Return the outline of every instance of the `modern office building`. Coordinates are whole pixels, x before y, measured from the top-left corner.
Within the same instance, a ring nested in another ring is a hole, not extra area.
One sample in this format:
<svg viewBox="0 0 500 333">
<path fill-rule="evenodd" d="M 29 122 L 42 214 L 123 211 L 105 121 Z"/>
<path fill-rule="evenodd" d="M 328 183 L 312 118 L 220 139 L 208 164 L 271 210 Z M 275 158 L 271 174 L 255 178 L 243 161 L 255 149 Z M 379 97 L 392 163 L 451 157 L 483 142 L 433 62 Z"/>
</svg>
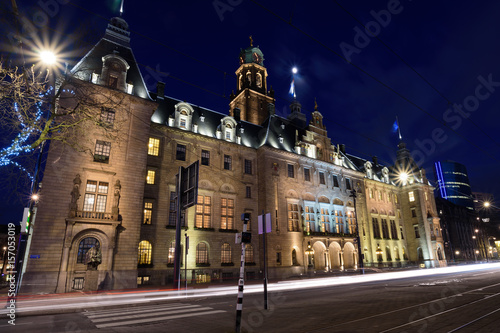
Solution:
<svg viewBox="0 0 500 333">
<path fill-rule="evenodd" d="M 462 164 L 451 161 L 445 161 L 443 162 L 435 162 L 435 174 L 439 189 L 438 196 L 453 203 L 467 208 L 474 211 L 474 203 L 466 167 Z"/>
</svg>

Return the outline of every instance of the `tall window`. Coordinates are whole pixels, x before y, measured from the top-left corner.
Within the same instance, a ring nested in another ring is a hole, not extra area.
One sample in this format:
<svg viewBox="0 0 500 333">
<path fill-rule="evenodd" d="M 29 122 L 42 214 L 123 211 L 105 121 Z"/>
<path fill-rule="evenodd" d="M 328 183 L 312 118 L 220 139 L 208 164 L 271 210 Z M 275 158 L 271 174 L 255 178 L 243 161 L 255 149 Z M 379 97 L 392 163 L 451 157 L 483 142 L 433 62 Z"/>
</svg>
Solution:
<svg viewBox="0 0 500 333">
<path fill-rule="evenodd" d="M 346 214 L 347 226 L 348 230 L 347 233 L 351 234 L 355 234 L 356 232 L 355 215 L 354 211 L 348 210 L 347 210 Z"/>
<path fill-rule="evenodd" d="M 412 217 L 417 217 L 416 210 L 415 208 L 411 208 L 411 213 Z"/>
<path fill-rule="evenodd" d="M 383 200 L 383 194 L 381 190 L 379 190 L 378 193 L 378 200 L 381 201 Z"/>
<path fill-rule="evenodd" d="M 401 225 L 400 227 L 400 231 L 401 239 L 404 239 L 403 227 Z"/>
<path fill-rule="evenodd" d="M 251 186 L 246 186 L 246 198 L 251 198 Z"/>
<path fill-rule="evenodd" d="M 310 181 L 310 169 L 306 168 L 304 168 L 304 177 L 305 181 Z"/>
<path fill-rule="evenodd" d="M 252 161 L 250 160 L 245 159 L 244 166 L 244 170 L 245 174 L 252 174 Z"/>
<path fill-rule="evenodd" d="M 224 155 L 224 169 L 227 170 L 232 170 L 232 157 L 229 155 Z"/>
<path fill-rule="evenodd" d="M 386 246 L 386 257 L 387 261 L 392 261 L 392 259 L 391 250 L 389 246 Z"/>
<path fill-rule="evenodd" d="M 305 206 L 306 227 L 306 231 L 311 232 L 315 232 L 315 213 L 314 208 L 312 203 L 310 204 Z"/>
<path fill-rule="evenodd" d="M 380 230 L 378 220 L 377 218 L 372 218 L 373 230 L 374 238 L 381 238 L 380 235 Z"/>
<path fill-rule="evenodd" d="M 391 230 L 392 239 L 398 239 L 398 237 L 396 225 L 394 220 L 390 220 Z"/>
<path fill-rule="evenodd" d="M 148 170 L 147 172 L 146 183 L 149 184 L 154 184 L 155 182 L 155 171 L 153 170 Z"/>
<path fill-rule="evenodd" d="M 221 201 L 221 229 L 234 229 L 234 199 L 222 198 Z"/>
<path fill-rule="evenodd" d="M 369 195 L 370 199 L 373 199 L 374 197 L 374 191 L 371 187 L 369 190 Z"/>
<path fill-rule="evenodd" d="M 96 143 L 94 155 L 94 161 L 104 163 L 109 163 L 110 151 L 111 143 L 106 141 L 96 140 Z"/>
<path fill-rule="evenodd" d="M 142 241 L 139 243 L 138 252 L 138 264 L 141 265 L 146 265 L 151 264 L 152 247 L 150 242 L 146 241 Z"/>
<path fill-rule="evenodd" d="M 88 180 L 86 186 L 86 191 L 85 195 L 84 200 L 83 210 L 86 211 L 105 212 L 106 208 L 107 197 L 109 185 L 107 182 L 100 182 Z"/>
<path fill-rule="evenodd" d="M 195 227 L 200 228 L 211 228 L 211 197 L 209 196 L 198 195 L 196 211 Z"/>
<path fill-rule="evenodd" d="M 152 222 L 152 217 L 153 203 L 151 202 L 144 202 L 144 209 L 143 224 L 151 224 Z"/>
<path fill-rule="evenodd" d="M 96 238 L 92 237 L 87 237 L 82 240 L 79 245 L 77 257 L 77 263 L 81 263 L 84 264 L 85 262 L 85 257 L 88 250 L 93 247 L 99 245 L 99 241 Z"/>
<path fill-rule="evenodd" d="M 335 209 L 334 212 L 335 218 L 335 222 L 336 232 L 339 233 L 344 233 L 344 227 L 343 218 L 343 214 L 341 209 Z"/>
<path fill-rule="evenodd" d="M 206 243 L 202 242 L 199 242 L 196 248 L 196 264 L 207 264 L 209 263 L 208 252 L 208 247 Z"/>
<path fill-rule="evenodd" d="M 338 176 L 336 175 L 331 176 L 333 177 L 333 186 L 335 187 L 339 187 Z"/>
<path fill-rule="evenodd" d="M 247 243 L 246 245 L 245 243 L 245 263 L 254 263 L 254 254 L 253 247 L 251 244 Z"/>
<path fill-rule="evenodd" d="M 319 180 L 320 184 L 326 185 L 326 181 L 324 172 L 319 172 Z"/>
<path fill-rule="evenodd" d="M 209 166 L 210 164 L 210 151 L 206 150 L 202 150 L 201 157 L 201 164 L 204 165 Z"/>
<path fill-rule="evenodd" d="M 226 243 L 224 243 L 223 245 L 222 243 L 221 254 L 221 263 L 224 264 L 228 264 L 232 263 L 231 252 L 231 248 L 230 244 Z"/>
<path fill-rule="evenodd" d="M 186 146 L 181 144 L 177 144 L 176 153 L 176 160 L 186 161 Z"/>
<path fill-rule="evenodd" d="M 294 166 L 292 164 L 288 164 L 287 167 L 288 173 L 288 177 L 290 178 L 294 178 Z"/>
<path fill-rule="evenodd" d="M 386 219 L 381 219 L 382 227 L 383 238 L 386 239 L 390 239 L 389 235 L 389 231 Z"/>
<path fill-rule="evenodd" d="M 169 215 L 169 225 L 171 226 L 175 226 L 176 224 L 176 217 L 177 219 L 176 210 L 177 206 L 176 201 L 176 193 L 177 192 L 173 191 L 171 193 L 170 191 L 170 196 Z"/>
<path fill-rule="evenodd" d="M 288 231 L 299 231 L 299 211 L 298 204 L 293 204 L 289 203 L 288 206 Z"/>
<path fill-rule="evenodd" d="M 349 178 L 346 178 L 346 188 L 347 190 L 351 190 L 351 182 Z"/>
<path fill-rule="evenodd" d="M 320 215 L 321 231 L 324 232 L 331 232 L 330 228 L 330 224 L 329 213 L 328 208 L 324 207 L 321 207 L 320 211 Z"/>
<path fill-rule="evenodd" d="M 110 128 L 112 128 L 114 123 L 115 117 L 115 112 L 112 110 L 108 108 L 102 108 L 101 111 L 101 116 L 100 118 L 102 126 Z"/>
<path fill-rule="evenodd" d="M 414 202 L 415 200 L 414 192 L 412 191 L 411 190 L 408 194 L 409 196 L 409 200 L 410 202 Z"/>
<path fill-rule="evenodd" d="M 172 265 L 174 264 L 175 256 L 175 241 L 172 241 L 170 244 L 168 252 L 168 255 L 167 264 Z"/>
<path fill-rule="evenodd" d="M 394 200 L 397 205 L 398 202 L 398 197 L 396 193 L 394 196 Z"/>
<path fill-rule="evenodd" d="M 148 149 L 148 155 L 157 156 L 159 156 L 159 150 L 160 140 L 155 138 L 149 138 Z"/>
<path fill-rule="evenodd" d="M 419 230 L 418 225 L 414 225 L 413 227 L 414 227 L 415 238 L 420 238 Z"/>
</svg>

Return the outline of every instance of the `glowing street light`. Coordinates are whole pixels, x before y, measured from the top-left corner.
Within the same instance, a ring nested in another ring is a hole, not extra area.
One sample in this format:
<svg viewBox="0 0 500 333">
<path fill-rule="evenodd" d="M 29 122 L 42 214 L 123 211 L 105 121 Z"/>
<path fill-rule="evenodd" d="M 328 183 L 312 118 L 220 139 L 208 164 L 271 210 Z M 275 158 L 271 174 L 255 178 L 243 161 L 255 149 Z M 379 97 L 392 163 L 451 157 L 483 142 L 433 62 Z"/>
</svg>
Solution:
<svg viewBox="0 0 500 333">
<path fill-rule="evenodd" d="M 56 55 L 51 51 L 47 51 L 41 51 L 40 54 L 40 58 L 43 63 L 47 65 L 53 65 L 55 64 L 57 60 Z"/>
<path fill-rule="evenodd" d="M 491 203 L 487 201 L 486 200 L 483 204 L 484 207 L 486 208 L 490 207 Z"/>
<path fill-rule="evenodd" d="M 298 71 L 297 67 L 293 67 L 292 69 L 292 73 L 295 74 L 299 73 L 298 72 Z"/>
</svg>

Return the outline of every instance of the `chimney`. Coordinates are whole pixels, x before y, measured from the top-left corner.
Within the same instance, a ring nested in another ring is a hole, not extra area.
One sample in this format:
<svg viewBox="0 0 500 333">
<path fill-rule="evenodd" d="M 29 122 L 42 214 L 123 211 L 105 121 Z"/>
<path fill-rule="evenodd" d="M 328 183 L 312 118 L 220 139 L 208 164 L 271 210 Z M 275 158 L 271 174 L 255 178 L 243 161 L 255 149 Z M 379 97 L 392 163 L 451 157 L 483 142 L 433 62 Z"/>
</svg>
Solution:
<svg viewBox="0 0 500 333">
<path fill-rule="evenodd" d="M 345 153 L 345 144 L 341 144 L 339 145 L 340 153 L 341 151 L 344 155 Z"/>
<path fill-rule="evenodd" d="M 373 156 L 372 159 L 373 162 L 375 166 L 378 166 L 378 160 L 377 156 Z"/>
<path fill-rule="evenodd" d="M 165 84 L 164 82 L 157 82 L 157 96 L 161 98 L 164 98 L 164 94 Z"/>
</svg>

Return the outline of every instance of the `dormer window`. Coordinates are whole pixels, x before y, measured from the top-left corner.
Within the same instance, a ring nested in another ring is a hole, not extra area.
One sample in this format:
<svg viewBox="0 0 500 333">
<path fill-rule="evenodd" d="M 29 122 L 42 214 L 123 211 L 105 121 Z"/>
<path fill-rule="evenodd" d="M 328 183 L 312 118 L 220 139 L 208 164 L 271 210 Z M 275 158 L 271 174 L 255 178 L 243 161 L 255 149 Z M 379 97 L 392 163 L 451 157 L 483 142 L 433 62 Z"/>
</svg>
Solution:
<svg viewBox="0 0 500 333">
<path fill-rule="evenodd" d="M 237 124 L 233 117 L 227 116 L 222 119 L 221 120 L 221 125 L 218 127 L 217 132 L 217 137 L 219 138 L 223 138 L 228 141 L 233 142 L 237 141 L 236 140 L 236 130 Z"/>
<path fill-rule="evenodd" d="M 180 128 L 181 128 L 185 129 L 186 127 L 186 119 L 185 117 L 181 117 L 180 120 Z"/>
<path fill-rule="evenodd" d="M 106 55 L 102 59 L 103 63 L 102 72 L 99 77 L 92 77 L 92 81 L 96 80 L 97 84 L 105 85 L 109 87 L 114 89 L 118 89 L 124 92 L 128 92 L 128 89 L 126 81 L 127 72 L 129 68 L 127 61 L 121 57 L 116 53 Z"/>
<path fill-rule="evenodd" d="M 231 141 L 231 139 L 232 129 L 230 124 L 226 124 L 225 137 L 226 140 Z"/>
<path fill-rule="evenodd" d="M 108 85 L 111 89 L 112 88 L 116 89 L 118 85 L 118 77 L 114 76 L 115 75 L 111 75 L 109 76 Z"/>
<path fill-rule="evenodd" d="M 174 126 L 178 127 L 178 128 L 186 130 L 190 130 L 192 127 L 192 116 L 193 112 L 194 112 L 190 104 L 183 102 L 179 102 L 175 107 L 175 119 Z"/>
</svg>

